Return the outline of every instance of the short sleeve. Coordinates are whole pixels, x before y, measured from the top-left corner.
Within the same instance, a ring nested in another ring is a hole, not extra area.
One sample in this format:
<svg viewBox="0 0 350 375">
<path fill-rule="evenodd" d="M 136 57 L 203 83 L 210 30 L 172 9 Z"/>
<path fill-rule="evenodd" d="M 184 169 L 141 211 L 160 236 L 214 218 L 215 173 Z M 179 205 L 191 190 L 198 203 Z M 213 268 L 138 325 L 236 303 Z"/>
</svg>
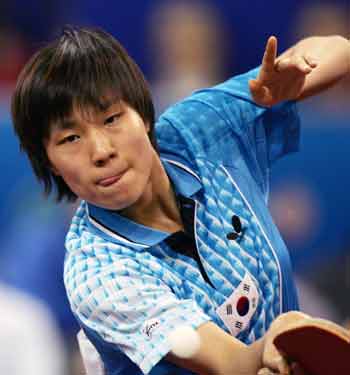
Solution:
<svg viewBox="0 0 350 375">
<path fill-rule="evenodd" d="M 168 335 L 176 326 L 185 324 L 197 328 L 210 319 L 195 302 L 189 299 L 179 299 L 166 284 L 155 277 L 135 272 L 136 267 L 135 261 L 125 260 L 118 264 L 113 263 L 114 272 L 89 278 L 76 291 L 72 299 L 79 302 L 73 309 L 83 328 L 89 332 L 93 331 L 95 337 L 107 344 L 109 352 L 114 350 L 117 358 L 121 351 L 146 374 L 171 350 L 166 339 Z"/>
<path fill-rule="evenodd" d="M 208 159 L 226 164 L 242 157 L 259 186 L 267 186 L 270 164 L 285 154 L 298 150 L 300 122 L 295 102 L 284 102 L 271 108 L 264 107 L 257 105 L 251 97 L 248 82 L 258 75 L 259 67 L 245 74 L 234 77 L 219 85 L 198 91 L 183 101 L 173 106 L 161 117 L 157 126 L 157 133 L 159 130 L 159 142 L 162 147 L 174 149 L 174 142 L 177 149 L 184 149 L 187 153 L 186 157 L 191 160 L 197 157 L 204 157 Z"/>
<path fill-rule="evenodd" d="M 256 149 L 262 148 L 260 143 L 265 143 L 266 150 L 265 151 L 266 157 L 269 164 L 290 152 L 297 151 L 300 138 L 300 119 L 295 101 L 286 101 L 272 107 L 263 107 L 256 104 L 253 99 L 250 92 L 248 83 L 250 79 L 256 78 L 260 68 L 259 67 L 244 74 L 235 77 L 213 88 L 213 90 L 218 90 L 224 92 L 227 96 L 231 96 L 229 107 L 231 111 L 230 123 L 233 128 L 240 126 L 239 134 L 246 138 L 246 143 L 254 144 Z M 237 106 L 241 107 L 240 111 L 237 111 Z M 236 115 L 241 115 L 240 120 Z M 262 155 L 257 154 L 257 158 Z"/>
</svg>

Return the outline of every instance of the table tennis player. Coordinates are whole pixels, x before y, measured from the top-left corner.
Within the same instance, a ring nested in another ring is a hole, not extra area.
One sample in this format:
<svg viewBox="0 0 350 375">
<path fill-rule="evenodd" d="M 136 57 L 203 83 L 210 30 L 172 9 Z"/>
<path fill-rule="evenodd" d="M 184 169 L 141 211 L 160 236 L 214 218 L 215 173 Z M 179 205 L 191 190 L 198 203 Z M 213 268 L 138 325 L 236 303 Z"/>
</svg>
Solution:
<svg viewBox="0 0 350 375">
<path fill-rule="evenodd" d="M 297 101 L 319 93 L 349 75 L 350 42 L 341 36 L 313 37 L 302 40 L 277 58 L 277 38 L 269 37 L 261 66 L 216 86 L 200 90 L 171 107 L 156 121 L 150 92 L 142 73 L 121 45 L 105 31 L 67 27 L 60 36 L 35 54 L 23 69 L 12 99 L 13 123 L 22 148 L 28 155 L 35 173 L 47 193 L 57 193 L 57 200 L 80 201 L 67 236 L 64 280 L 72 310 L 87 337 L 98 351 L 107 374 L 255 374 L 267 364 L 274 367 L 262 353 L 269 353 L 265 343 L 271 341 L 270 325 L 280 314 L 299 309 L 288 252 L 267 208 L 270 168 L 277 159 L 298 149 L 300 120 L 297 114 Z M 200 348 L 192 358 L 182 359 L 172 353 L 166 337 L 180 324 L 195 328 L 201 339 Z M 283 371 L 277 364 L 272 370 Z"/>
</svg>

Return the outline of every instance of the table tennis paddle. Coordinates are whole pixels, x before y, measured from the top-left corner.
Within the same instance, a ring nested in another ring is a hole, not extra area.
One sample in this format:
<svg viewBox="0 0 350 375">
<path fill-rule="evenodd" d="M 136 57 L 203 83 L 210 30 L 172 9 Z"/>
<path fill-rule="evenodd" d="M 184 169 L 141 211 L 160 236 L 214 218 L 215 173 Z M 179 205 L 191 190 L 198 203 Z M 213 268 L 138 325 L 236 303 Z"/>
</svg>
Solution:
<svg viewBox="0 0 350 375">
<path fill-rule="evenodd" d="M 320 319 L 306 319 L 293 327 L 276 336 L 274 340 L 274 344 L 277 348 L 289 362 L 298 362 L 308 375 L 350 375 L 350 332 L 344 328 L 336 324 L 326 320 Z"/>
</svg>

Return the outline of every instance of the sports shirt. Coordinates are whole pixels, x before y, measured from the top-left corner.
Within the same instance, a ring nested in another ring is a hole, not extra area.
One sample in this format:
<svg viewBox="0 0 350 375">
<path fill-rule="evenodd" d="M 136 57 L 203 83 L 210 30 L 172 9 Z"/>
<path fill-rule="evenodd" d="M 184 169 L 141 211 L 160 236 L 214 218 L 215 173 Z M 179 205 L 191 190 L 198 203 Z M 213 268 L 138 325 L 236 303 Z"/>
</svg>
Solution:
<svg viewBox="0 0 350 375">
<path fill-rule="evenodd" d="M 194 203 L 194 233 L 198 255 L 210 283 L 206 281 L 197 260 L 171 248 L 166 240 L 171 234 L 141 225 L 113 212 L 82 201 L 74 217 L 66 239 L 66 253 L 64 279 L 72 310 L 90 340 L 99 352 L 108 374 L 166 374 L 170 367 L 174 373 L 183 375 L 190 372 L 171 365 L 163 359 L 170 349 L 166 337 L 176 326 L 187 324 L 195 328 L 210 320 L 248 345 L 263 335 L 275 317 L 282 312 L 298 308 L 288 251 L 267 209 L 268 183 L 271 163 L 287 153 L 297 150 L 299 138 L 299 120 L 294 102 L 285 102 L 270 109 L 256 105 L 249 94 L 248 80 L 256 77 L 258 68 L 211 88 L 201 90 L 171 107 L 161 117 L 155 125 L 161 160 L 176 192 Z M 241 229 L 234 224 L 239 219 Z"/>
</svg>

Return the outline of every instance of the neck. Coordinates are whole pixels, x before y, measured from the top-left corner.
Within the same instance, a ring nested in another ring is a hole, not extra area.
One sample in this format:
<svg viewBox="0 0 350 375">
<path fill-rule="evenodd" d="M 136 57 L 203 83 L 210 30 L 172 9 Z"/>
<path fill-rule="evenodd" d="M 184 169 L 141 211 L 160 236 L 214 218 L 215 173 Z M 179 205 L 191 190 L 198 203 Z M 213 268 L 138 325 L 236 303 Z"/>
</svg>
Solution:
<svg viewBox="0 0 350 375">
<path fill-rule="evenodd" d="M 140 224 L 171 233 L 183 229 L 181 217 L 176 201 L 176 196 L 169 179 L 159 157 L 155 152 L 153 163 L 149 180 L 143 193 L 139 199 L 132 206 L 128 207 L 121 211 L 122 215 Z"/>
</svg>

